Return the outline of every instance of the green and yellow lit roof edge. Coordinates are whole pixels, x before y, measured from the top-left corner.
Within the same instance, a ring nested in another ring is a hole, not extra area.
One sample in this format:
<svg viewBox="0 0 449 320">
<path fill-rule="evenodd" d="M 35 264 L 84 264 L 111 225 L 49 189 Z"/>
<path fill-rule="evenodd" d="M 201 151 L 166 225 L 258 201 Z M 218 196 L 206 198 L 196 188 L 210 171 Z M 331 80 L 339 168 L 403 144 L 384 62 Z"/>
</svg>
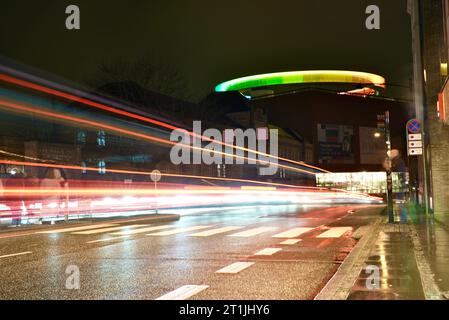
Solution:
<svg viewBox="0 0 449 320">
<path fill-rule="evenodd" d="M 283 72 L 263 74 L 244 77 L 231 80 L 218 84 L 215 88 L 216 92 L 236 91 L 253 88 L 280 85 L 310 83 L 348 83 L 370 85 L 385 88 L 385 80 L 382 76 L 371 73 L 354 71 L 332 70 L 312 70 L 310 71 L 299 71 Z"/>
</svg>

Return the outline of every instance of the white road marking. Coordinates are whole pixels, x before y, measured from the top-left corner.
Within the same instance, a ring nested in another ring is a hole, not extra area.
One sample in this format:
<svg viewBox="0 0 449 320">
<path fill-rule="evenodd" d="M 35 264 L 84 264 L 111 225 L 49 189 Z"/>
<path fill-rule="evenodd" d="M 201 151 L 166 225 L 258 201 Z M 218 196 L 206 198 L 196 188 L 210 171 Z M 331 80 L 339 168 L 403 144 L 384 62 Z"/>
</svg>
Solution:
<svg viewBox="0 0 449 320">
<path fill-rule="evenodd" d="M 205 237 L 218 234 L 227 232 L 235 230 L 241 229 L 244 227 L 240 226 L 227 226 L 229 227 L 225 227 L 213 229 L 196 233 L 189 235 L 190 236 L 201 237 Z"/>
<path fill-rule="evenodd" d="M 249 237 L 261 234 L 262 233 L 263 233 L 277 229 L 277 227 L 257 227 L 259 228 L 255 228 L 244 231 L 229 235 L 229 236 L 236 237 Z"/>
<path fill-rule="evenodd" d="M 288 239 L 286 240 L 281 242 L 280 244 L 285 245 L 293 245 L 298 243 L 299 242 L 303 240 L 299 239 Z"/>
<path fill-rule="evenodd" d="M 38 233 L 45 233 L 43 234 L 50 233 L 59 233 L 76 231 L 83 230 L 95 229 L 100 228 L 113 226 L 117 226 L 117 224 L 95 224 L 97 225 L 92 225 L 77 227 L 67 228 L 55 229 L 51 230 L 41 231 L 35 232 Z"/>
<path fill-rule="evenodd" d="M 263 249 L 255 253 L 254 255 L 273 255 L 273 254 L 282 250 L 281 248 L 267 248 Z"/>
<path fill-rule="evenodd" d="M 27 251 L 25 252 L 15 253 L 11 254 L 1 255 L 0 258 L 4 258 L 16 256 L 28 254 L 30 254 L 33 252 Z"/>
<path fill-rule="evenodd" d="M 345 233 L 352 230 L 352 227 L 334 227 L 317 236 L 317 238 L 338 238 L 344 234 Z"/>
<path fill-rule="evenodd" d="M 120 236 L 107 238 L 96 240 L 94 240 L 86 242 L 87 243 L 93 243 L 102 242 L 111 241 L 113 240 L 125 238 L 131 236 L 129 235 L 123 235 L 125 236 Z"/>
<path fill-rule="evenodd" d="M 253 262 L 237 262 L 223 268 L 216 271 L 216 273 L 224 273 L 235 274 L 253 265 L 255 263 Z"/>
<path fill-rule="evenodd" d="M 294 228 L 277 234 L 272 236 L 274 238 L 293 238 L 299 236 L 304 233 L 309 232 L 309 231 L 314 229 L 315 228 L 299 227 L 298 228 Z"/>
<path fill-rule="evenodd" d="M 76 234 L 85 235 L 101 233 L 118 230 L 125 229 L 129 228 L 130 229 L 139 227 L 148 226 L 148 224 L 135 224 L 137 225 L 132 225 L 120 226 L 105 228 L 90 230 L 84 231 L 74 232 L 71 234 Z"/>
<path fill-rule="evenodd" d="M 184 300 L 208 288 L 210 286 L 206 285 L 185 285 L 158 298 L 155 300 Z"/>
<path fill-rule="evenodd" d="M 135 229 L 131 230 L 127 230 L 118 232 L 110 233 L 108 234 L 115 235 L 131 235 L 141 233 L 158 230 L 170 228 L 171 228 L 175 227 L 171 225 L 163 225 L 161 226 L 155 226 L 143 228 Z"/>
<path fill-rule="evenodd" d="M 163 231 L 155 233 L 147 234 L 147 236 L 163 236 L 181 233 L 191 231 L 203 229 L 211 227 L 212 226 L 194 226 L 192 227 L 178 228 L 173 230 Z"/>
</svg>

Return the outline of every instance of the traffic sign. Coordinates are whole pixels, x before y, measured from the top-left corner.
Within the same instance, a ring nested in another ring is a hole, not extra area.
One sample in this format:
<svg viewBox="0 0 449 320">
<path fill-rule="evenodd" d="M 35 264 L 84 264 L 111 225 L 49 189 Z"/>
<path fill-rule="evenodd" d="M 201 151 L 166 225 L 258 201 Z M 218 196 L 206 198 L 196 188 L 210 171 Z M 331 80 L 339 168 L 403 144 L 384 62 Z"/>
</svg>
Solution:
<svg viewBox="0 0 449 320">
<path fill-rule="evenodd" d="M 409 155 L 422 155 L 423 153 L 423 149 L 421 148 L 409 148 Z"/>
<path fill-rule="evenodd" d="M 416 141 L 409 141 L 408 145 L 410 149 L 411 148 L 422 148 L 422 141 L 420 140 Z"/>
<path fill-rule="evenodd" d="M 422 134 L 408 134 L 408 140 L 411 141 L 415 141 L 422 140 Z"/>
<path fill-rule="evenodd" d="M 416 133 L 420 133 L 422 128 L 421 125 L 420 121 L 416 119 L 412 119 L 407 122 L 406 127 L 409 133 L 416 134 Z"/>
<path fill-rule="evenodd" d="M 407 139 L 408 155 L 411 156 L 415 156 L 422 155 L 423 153 L 423 140 L 422 142 L 423 137 L 421 131 L 421 126 L 420 122 L 416 119 L 412 119 L 407 122 L 406 126 L 407 132 Z"/>
<path fill-rule="evenodd" d="M 153 170 L 150 175 L 151 180 L 155 182 L 156 182 L 160 181 L 161 177 L 161 172 L 158 170 Z"/>
</svg>

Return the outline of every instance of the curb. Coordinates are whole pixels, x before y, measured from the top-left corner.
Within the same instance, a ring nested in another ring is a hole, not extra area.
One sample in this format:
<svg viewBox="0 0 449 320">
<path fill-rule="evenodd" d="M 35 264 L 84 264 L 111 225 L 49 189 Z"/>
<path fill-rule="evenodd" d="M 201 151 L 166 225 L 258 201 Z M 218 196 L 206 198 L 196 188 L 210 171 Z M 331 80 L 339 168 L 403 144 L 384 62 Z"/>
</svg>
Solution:
<svg viewBox="0 0 449 320">
<path fill-rule="evenodd" d="M 420 274 L 421 282 L 426 300 L 444 300 L 444 294 L 440 290 L 435 280 L 435 276 L 424 254 L 422 246 L 420 242 L 417 230 L 414 225 L 409 225 L 409 231 L 413 244 L 414 257 L 416 262 L 419 273 Z"/>
<path fill-rule="evenodd" d="M 383 217 L 379 217 L 364 230 L 364 235 L 354 247 L 353 249 L 344 261 L 339 267 L 336 272 L 321 291 L 315 296 L 314 300 L 346 300 L 364 265 L 367 258 L 369 257 L 372 247 L 377 239 L 380 231 L 381 223 L 384 219 Z"/>
</svg>

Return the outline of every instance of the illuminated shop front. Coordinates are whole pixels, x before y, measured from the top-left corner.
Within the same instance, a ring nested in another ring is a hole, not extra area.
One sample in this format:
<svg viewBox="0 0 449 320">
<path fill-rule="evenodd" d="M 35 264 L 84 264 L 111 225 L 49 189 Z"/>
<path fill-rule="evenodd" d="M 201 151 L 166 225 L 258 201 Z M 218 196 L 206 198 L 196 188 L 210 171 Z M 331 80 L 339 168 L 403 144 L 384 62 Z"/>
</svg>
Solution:
<svg viewBox="0 0 449 320">
<path fill-rule="evenodd" d="M 360 192 L 372 194 L 386 194 L 386 172 L 350 172 L 348 173 L 316 173 L 316 183 L 318 187 L 336 188 L 354 192 Z M 393 193 L 402 193 L 408 191 L 408 174 L 405 173 L 393 172 L 392 176 L 393 178 Z"/>
</svg>

